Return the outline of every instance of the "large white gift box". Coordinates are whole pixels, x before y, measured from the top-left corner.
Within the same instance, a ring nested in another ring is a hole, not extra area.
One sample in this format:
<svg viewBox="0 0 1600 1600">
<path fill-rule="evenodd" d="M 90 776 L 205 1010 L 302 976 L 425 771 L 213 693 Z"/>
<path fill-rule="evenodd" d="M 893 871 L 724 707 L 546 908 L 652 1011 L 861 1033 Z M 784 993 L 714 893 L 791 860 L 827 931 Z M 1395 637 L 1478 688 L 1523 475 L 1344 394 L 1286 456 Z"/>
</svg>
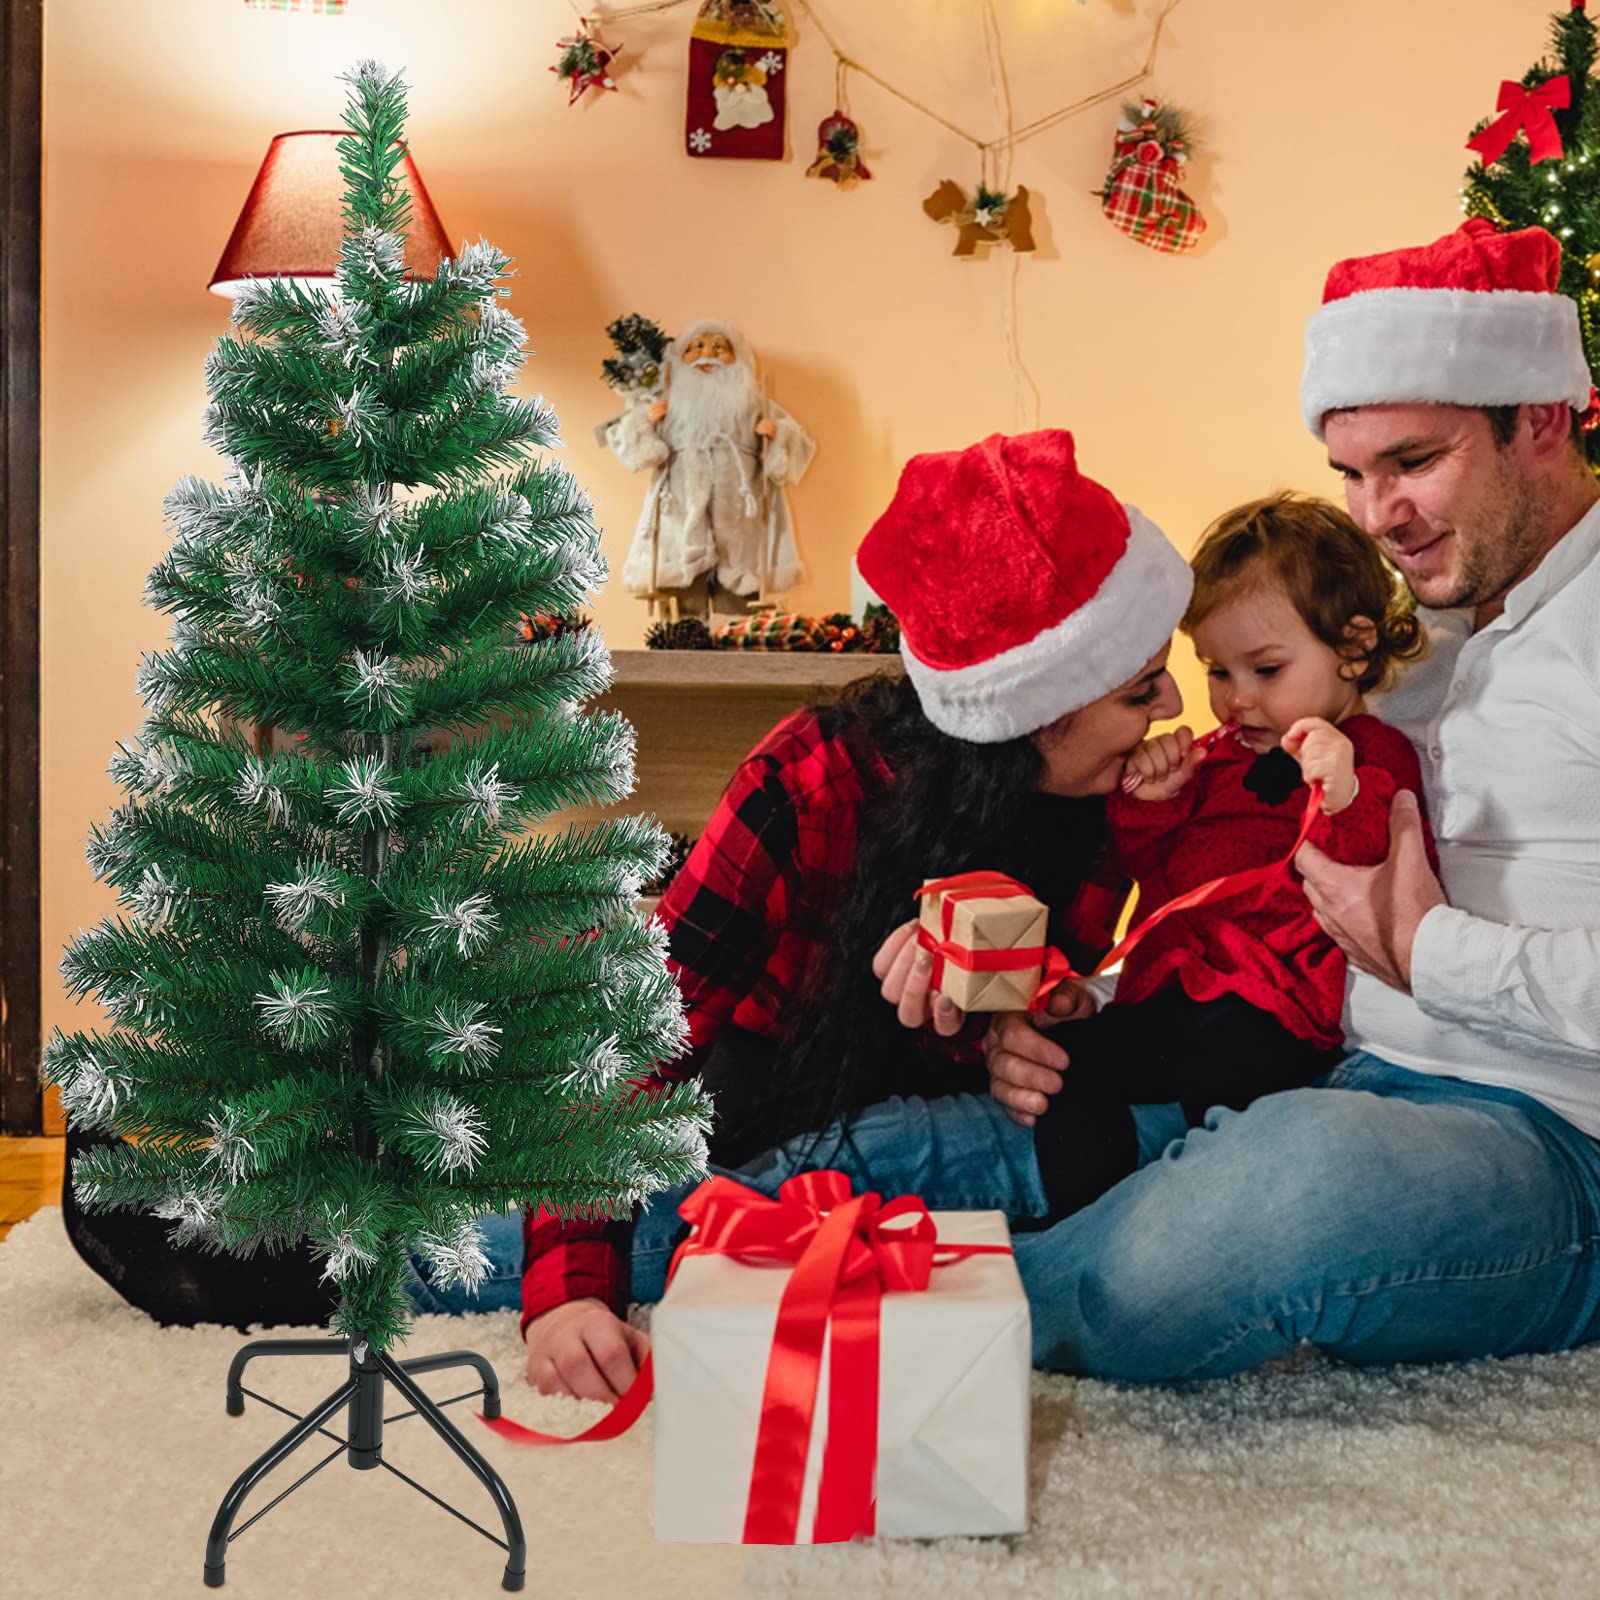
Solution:
<svg viewBox="0 0 1600 1600">
<path fill-rule="evenodd" d="M 926 1291 L 884 1293 L 881 1314 L 876 1533 L 892 1537 L 982 1536 L 1026 1531 L 1030 1411 L 1031 1326 L 1028 1305 L 1010 1252 L 971 1256 L 934 1269 Z M 727 1256 L 689 1255 L 683 1259 L 650 1325 L 654 1366 L 654 1528 L 658 1540 L 733 1543 L 741 1542 L 768 1362 L 780 1299 L 791 1272 L 788 1266 L 746 1264 Z M 828 1420 L 828 1353 L 825 1348 L 798 1525 L 798 1542 L 810 1542 Z M 998 1211 L 932 1212 L 940 1244 L 1009 1245 L 1005 1216 Z"/>
</svg>

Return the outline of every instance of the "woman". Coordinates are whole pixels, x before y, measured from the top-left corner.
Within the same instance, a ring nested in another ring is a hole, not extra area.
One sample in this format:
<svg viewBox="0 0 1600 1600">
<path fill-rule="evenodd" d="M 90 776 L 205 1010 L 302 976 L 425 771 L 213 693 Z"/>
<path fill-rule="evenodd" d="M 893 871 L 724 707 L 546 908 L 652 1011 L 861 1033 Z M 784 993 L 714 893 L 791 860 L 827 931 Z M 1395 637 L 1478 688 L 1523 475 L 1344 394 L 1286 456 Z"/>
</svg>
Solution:
<svg viewBox="0 0 1600 1600">
<path fill-rule="evenodd" d="M 945 1013 L 933 1028 L 907 1032 L 882 1002 L 872 963 L 924 878 L 984 867 L 1019 876 L 1051 907 L 1050 937 L 1082 967 L 1108 948 L 1122 894 L 1103 866 L 1103 802 L 1152 723 L 1182 710 L 1165 656 L 1192 587 L 1188 566 L 1156 528 L 1077 470 L 1071 434 L 1048 430 L 910 461 L 891 504 L 857 553 L 861 572 L 900 619 L 907 679 L 873 678 L 852 686 L 837 705 L 797 712 L 763 741 L 741 767 L 658 913 L 687 1006 L 691 1053 L 660 1076 L 701 1075 L 716 1099 L 712 1162 L 767 1192 L 798 1169 L 838 1165 L 887 1194 L 916 1191 L 935 1207 L 985 1207 L 1017 1185 L 997 1182 L 994 1195 L 941 1185 L 941 1165 L 982 1172 L 974 1138 L 1002 1165 L 1018 1141 L 1000 1138 L 1005 1113 L 988 1096 L 974 1029 Z M 611 1400 L 628 1388 L 647 1341 L 620 1319 L 628 1298 L 658 1298 L 679 1224 L 676 1193 L 656 1197 L 634 1229 L 529 1216 L 522 1293 L 529 1382 L 543 1390 Z"/>
</svg>

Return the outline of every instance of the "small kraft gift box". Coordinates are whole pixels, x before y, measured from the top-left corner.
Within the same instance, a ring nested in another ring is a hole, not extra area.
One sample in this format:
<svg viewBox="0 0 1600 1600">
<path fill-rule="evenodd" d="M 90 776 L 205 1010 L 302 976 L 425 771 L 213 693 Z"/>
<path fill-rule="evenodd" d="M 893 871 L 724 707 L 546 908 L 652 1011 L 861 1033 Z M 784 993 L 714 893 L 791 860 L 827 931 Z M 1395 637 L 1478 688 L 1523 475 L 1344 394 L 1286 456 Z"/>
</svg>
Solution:
<svg viewBox="0 0 1600 1600">
<path fill-rule="evenodd" d="M 1031 1332 L 1028 1307 L 1000 1212 L 930 1212 L 913 1198 L 879 1206 L 878 1195 L 853 1196 L 842 1173 L 813 1173 L 788 1181 L 774 1201 L 722 1178 L 725 1206 L 702 1211 L 695 1228 L 711 1248 L 696 1254 L 692 1239 L 651 1322 L 655 1384 L 654 1529 L 661 1541 L 822 1544 L 860 1536 L 919 1537 L 1002 1535 L 1027 1529 Z M 831 1231 L 837 1260 L 826 1258 Z"/>
<path fill-rule="evenodd" d="M 922 888 L 918 942 L 933 955 L 932 987 L 969 1013 L 1032 1009 L 1046 968 L 1047 907 L 1015 880 L 998 873 L 975 872 L 926 882 Z"/>
</svg>

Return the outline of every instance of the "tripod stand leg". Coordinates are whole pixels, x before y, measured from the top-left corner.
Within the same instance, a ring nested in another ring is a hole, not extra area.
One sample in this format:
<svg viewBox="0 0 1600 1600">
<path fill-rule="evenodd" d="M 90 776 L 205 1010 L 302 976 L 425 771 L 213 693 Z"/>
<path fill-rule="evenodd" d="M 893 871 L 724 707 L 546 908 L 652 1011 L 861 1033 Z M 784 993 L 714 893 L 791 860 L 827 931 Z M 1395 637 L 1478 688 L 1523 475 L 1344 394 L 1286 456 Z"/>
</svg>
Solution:
<svg viewBox="0 0 1600 1600">
<path fill-rule="evenodd" d="M 491 1420 L 501 1416 L 500 1394 L 497 1377 L 491 1364 L 482 1354 L 470 1351 L 453 1351 L 434 1355 L 403 1360 L 398 1364 L 412 1375 L 458 1366 L 470 1366 L 476 1370 L 484 1387 L 483 1415 Z"/>
<path fill-rule="evenodd" d="M 501 1587 L 515 1592 L 525 1587 L 526 1545 L 517 1508 L 503 1480 L 414 1381 L 405 1367 L 383 1354 L 374 1353 L 374 1359 L 393 1385 L 481 1482 L 493 1500 L 500 1515 L 509 1553 Z"/>
<path fill-rule="evenodd" d="M 207 1544 L 204 1572 L 205 1585 L 220 1588 L 224 1584 L 226 1551 L 232 1524 L 248 1492 L 278 1464 L 309 1438 L 351 1399 L 359 1387 L 357 1378 L 351 1377 L 341 1388 L 318 1405 L 242 1473 L 224 1497 L 213 1522 Z"/>
<path fill-rule="evenodd" d="M 240 1416 L 245 1410 L 242 1382 L 244 1370 L 249 1361 L 258 1356 L 325 1354 L 348 1349 L 348 1341 L 339 1337 L 317 1339 L 254 1340 L 244 1345 L 234 1356 L 228 1372 L 226 1392 L 226 1410 L 229 1415 Z"/>
</svg>

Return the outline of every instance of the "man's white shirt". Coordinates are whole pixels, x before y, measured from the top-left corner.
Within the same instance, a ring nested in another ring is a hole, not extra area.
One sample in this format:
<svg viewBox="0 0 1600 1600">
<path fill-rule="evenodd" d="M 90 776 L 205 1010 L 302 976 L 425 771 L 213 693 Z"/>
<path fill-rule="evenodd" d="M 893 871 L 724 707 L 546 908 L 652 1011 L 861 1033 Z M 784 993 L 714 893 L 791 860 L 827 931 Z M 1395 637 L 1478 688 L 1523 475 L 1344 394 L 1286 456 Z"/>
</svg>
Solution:
<svg viewBox="0 0 1600 1600">
<path fill-rule="evenodd" d="M 1503 615 L 1474 635 L 1467 613 L 1424 613 L 1433 647 L 1390 694 L 1374 699 L 1372 712 L 1406 733 L 1419 753 L 1448 903 L 1427 913 L 1412 951 L 1412 996 L 1352 968 L 1344 1015 L 1347 1044 L 1408 1068 L 1517 1089 L 1547 1104 L 1592 1136 L 1600 1137 L 1600 511 L 1597 504 L 1508 595 Z"/>
</svg>

